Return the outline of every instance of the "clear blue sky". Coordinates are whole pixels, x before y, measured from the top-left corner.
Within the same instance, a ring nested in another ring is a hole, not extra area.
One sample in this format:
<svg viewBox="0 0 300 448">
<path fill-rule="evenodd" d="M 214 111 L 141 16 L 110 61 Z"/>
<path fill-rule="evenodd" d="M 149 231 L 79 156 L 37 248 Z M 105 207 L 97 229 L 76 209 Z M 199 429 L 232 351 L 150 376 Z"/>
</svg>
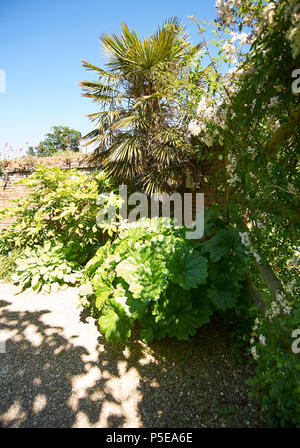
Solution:
<svg viewBox="0 0 300 448">
<path fill-rule="evenodd" d="M 195 15 L 198 19 L 211 20 L 216 17 L 215 0 L 152 0 L 147 2 L 134 0 L 121 1 L 114 0 L 0 0 L 0 68 L 6 72 L 6 94 L 0 93 L 0 152 L 6 141 L 16 149 L 30 145 L 36 145 L 50 129 L 53 125 L 65 125 L 79 130 L 84 134 L 92 128 L 85 114 L 95 111 L 95 106 L 89 99 L 82 97 L 78 81 L 85 79 L 93 79 L 93 74 L 85 71 L 81 65 L 81 58 L 94 64 L 103 66 L 104 62 L 99 45 L 99 36 L 103 33 L 119 33 L 122 20 L 142 36 L 150 34 L 167 18 L 176 16 L 186 23 L 194 43 L 198 42 L 196 27 L 187 19 L 187 15 Z"/>
</svg>

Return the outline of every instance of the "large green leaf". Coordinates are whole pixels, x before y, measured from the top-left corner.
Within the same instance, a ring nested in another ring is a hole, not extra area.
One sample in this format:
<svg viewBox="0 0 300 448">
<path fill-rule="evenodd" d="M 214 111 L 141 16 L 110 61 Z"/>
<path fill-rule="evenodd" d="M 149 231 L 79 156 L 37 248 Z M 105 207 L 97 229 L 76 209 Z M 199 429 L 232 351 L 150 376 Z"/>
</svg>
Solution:
<svg viewBox="0 0 300 448">
<path fill-rule="evenodd" d="M 155 318 L 155 322 L 159 328 L 165 328 L 166 333 L 171 337 L 175 337 L 180 340 L 187 340 L 191 335 L 195 334 L 196 329 L 201 326 L 201 321 L 207 321 L 208 316 L 202 316 L 195 311 L 191 298 L 190 293 L 180 288 L 176 288 L 175 285 L 168 289 L 162 300 L 161 300 L 154 305 L 153 311 L 156 316 Z M 154 327 L 153 331 L 156 332 L 156 328 Z"/>
<path fill-rule="evenodd" d="M 130 326 L 131 322 L 122 307 L 115 305 L 113 309 L 108 309 L 105 314 L 101 316 L 98 322 L 99 324 L 100 331 L 104 334 L 106 339 L 115 343 L 122 341 L 124 342 L 130 337 L 131 333 Z"/>
<path fill-rule="evenodd" d="M 183 252 L 181 258 L 180 255 L 176 257 L 174 263 L 174 271 L 171 278 L 173 282 L 178 284 L 184 289 L 188 290 L 206 282 L 207 276 L 207 259 L 203 257 L 199 254 L 195 252 L 189 252 L 187 253 Z"/>
<path fill-rule="evenodd" d="M 226 311 L 226 310 L 234 307 L 236 303 L 237 299 L 237 297 L 232 291 L 226 290 L 209 289 L 208 291 L 208 295 L 217 309 L 224 311 Z"/>
<path fill-rule="evenodd" d="M 96 296 L 95 304 L 98 309 L 101 310 L 101 309 L 111 294 L 111 290 L 105 285 L 101 285 L 97 287 L 94 292 Z"/>
<path fill-rule="evenodd" d="M 147 303 L 153 300 L 157 300 L 162 292 L 167 286 L 167 273 L 164 261 L 160 258 L 155 257 L 152 252 L 146 251 L 137 251 L 134 257 L 129 257 L 117 265 L 116 272 L 118 276 L 123 278 L 129 284 L 129 289 L 135 299 L 140 298 L 143 302 Z"/>
<path fill-rule="evenodd" d="M 230 255 L 234 249 L 236 244 L 237 232 L 233 229 L 227 230 L 229 229 L 222 229 L 213 237 L 209 240 L 204 242 L 202 248 L 202 253 L 204 254 L 208 253 L 212 262 L 217 262 L 223 257 Z"/>
</svg>

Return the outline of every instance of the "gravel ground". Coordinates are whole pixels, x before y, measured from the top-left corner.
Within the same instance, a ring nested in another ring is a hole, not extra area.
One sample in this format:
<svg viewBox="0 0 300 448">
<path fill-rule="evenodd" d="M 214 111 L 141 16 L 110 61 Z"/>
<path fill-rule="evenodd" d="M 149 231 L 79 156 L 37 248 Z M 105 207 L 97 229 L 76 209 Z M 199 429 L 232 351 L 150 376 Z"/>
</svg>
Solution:
<svg viewBox="0 0 300 448">
<path fill-rule="evenodd" d="M 92 318 L 84 318 L 77 306 L 77 288 L 70 288 L 52 295 L 34 295 L 28 291 L 14 296 L 16 289 L 13 285 L 0 283 L 0 341 L 6 340 L 6 353 L 0 353 L 0 427 L 100 427 L 104 428 L 133 427 L 179 428 L 184 427 L 249 427 L 262 426 L 257 417 L 258 411 L 249 400 L 245 382 L 252 374 L 251 368 L 247 363 L 235 365 L 230 350 L 230 341 L 223 322 L 215 321 L 203 327 L 191 342 L 179 342 L 174 339 L 167 339 L 146 345 L 133 336 L 126 347 L 107 343 L 99 333 Z"/>
</svg>

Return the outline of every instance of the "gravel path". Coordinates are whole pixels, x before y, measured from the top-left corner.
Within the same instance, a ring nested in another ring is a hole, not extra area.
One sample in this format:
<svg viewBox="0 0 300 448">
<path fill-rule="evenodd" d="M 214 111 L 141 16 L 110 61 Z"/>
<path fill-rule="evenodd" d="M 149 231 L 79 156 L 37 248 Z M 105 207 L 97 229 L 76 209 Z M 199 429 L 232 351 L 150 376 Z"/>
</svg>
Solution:
<svg viewBox="0 0 300 448">
<path fill-rule="evenodd" d="M 6 340 L 6 353 L 0 353 L 0 426 L 5 427 L 188 427 L 259 426 L 257 411 L 248 399 L 245 381 L 251 374 L 251 368 L 246 364 L 233 366 L 228 335 L 219 321 L 206 325 L 191 342 L 180 342 L 170 339 L 146 345 L 133 336 L 126 347 L 107 343 L 99 333 L 92 318 L 84 318 L 77 307 L 77 288 L 70 288 L 53 295 L 36 295 L 26 292 L 14 296 L 16 289 L 13 285 L 0 283 L 0 341 Z"/>
</svg>

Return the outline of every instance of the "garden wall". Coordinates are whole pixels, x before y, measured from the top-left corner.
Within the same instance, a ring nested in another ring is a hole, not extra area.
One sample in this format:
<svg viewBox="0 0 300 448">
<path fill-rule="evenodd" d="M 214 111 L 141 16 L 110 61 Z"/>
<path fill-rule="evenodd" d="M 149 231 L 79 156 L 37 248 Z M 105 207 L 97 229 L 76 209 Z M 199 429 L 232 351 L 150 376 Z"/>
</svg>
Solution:
<svg viewBox="0 0 300 448">
<path fill-rule="evenodd" d="M 45 164 L 50 167 L 58 167 L 61 169 L 76 169 L 85 172 L 92 171 L 96 169 L 88 160 L 88 155 L 80 153 L 73 153 L 71 154 L 61 154 L 50 157 L 31 157 L 20 159 L 5 161 L 0 161 L 0 209 L 9 207 L 12 203 L 12 200 L 20 198 L 28 194 L 29 188 L 15 183 L 19 181 L 33 173 L 35 169 L 38 165 Z M 201 192 L 205 194 L 205 208 L 216 203 L 216 192 L 214 182 L 216 172 L 221 166 L 221 161 L 216 162 L 207 162 L 201 167 L 201 180 L 200 185 L 195 186 L 192 179 L 187 177 L 186 185 L 178 189 L 181 192 L 189 192 L 193 193 L 193 208 L 195 211 L 196 199 L 196 193 Z M 0 221 L 0 230 L 5 228 L 13 222 L 12 218 Z M 204 178 L 209 181 L 205 182 Z"/>
<path fill-rule="evenodd" d="M 30 157 L 19 159 L 0 161 L 0 209 L 6 208 L 12 205 L 12 201 L 20 198 L 28 194 L 29 188 L 23 185 L 15 184 L 19 181 L 32 174 L 37 166 L 42 165 L 46 165 L 50 167 L 57 167 L 61 169 L 77 169 L 86 172 L 96 169 L 88 161 L 88 155 L 81 153 L 60 153 L 51 157 Z M 13 222 L 12 218 L 0 221 L 0 229 L 5 228 Z"/>
</svg>

